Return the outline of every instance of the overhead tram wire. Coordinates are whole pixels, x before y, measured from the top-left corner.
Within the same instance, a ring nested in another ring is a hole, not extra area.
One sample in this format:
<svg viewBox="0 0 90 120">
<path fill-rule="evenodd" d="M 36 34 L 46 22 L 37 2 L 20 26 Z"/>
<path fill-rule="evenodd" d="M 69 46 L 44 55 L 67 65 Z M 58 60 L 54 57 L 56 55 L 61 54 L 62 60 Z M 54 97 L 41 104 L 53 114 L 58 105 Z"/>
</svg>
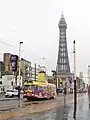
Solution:
<svg viewBox="0 0 90 120">
<path fill-rule="evenodd" d="M 7 46 L 11 47 L 15 49 L 18 49 L 16 47 L 9 44 L 5 42 L 1 41 L 0 42 L 0 43 L 5 44 Z"/>
<path fill-rule="evenodd" d="M 16 47 L 9 44 L 5 42 L 1 41 L 0 42 L 1 43 L 12 48 L 17 49 Z M 45 57 L 40 57 L 33 53 L 32 54 L 36 55 L 34 56 L 40 58 L 38 59 L 43 59 L 44 61 Z M 24 50 L 23 51 L 24 53 Z"/>
</svg>

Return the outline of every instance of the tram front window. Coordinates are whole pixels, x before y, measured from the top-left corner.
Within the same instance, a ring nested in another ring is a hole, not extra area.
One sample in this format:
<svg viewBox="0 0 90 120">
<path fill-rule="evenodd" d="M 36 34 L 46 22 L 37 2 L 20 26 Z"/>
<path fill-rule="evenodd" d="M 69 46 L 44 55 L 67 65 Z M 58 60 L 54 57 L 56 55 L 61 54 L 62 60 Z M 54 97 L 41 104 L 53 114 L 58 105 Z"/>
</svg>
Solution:
<svg viewBox="0 0 90 120">
<path fill-rule="evenodd" d="M 28 86 L 24 86 L 24 90 L 28 90 Z"/>
<path fill-rule="evenodd" d="M 30 85 L 32 86 L 25 86 L 24 89 L 27 90 L 38 90 L 38 86 L 34 85 Z"/>
<path fill-rule="evenodd" d="M 34 90 L 38 90 L 38 86 L 33 85 L 29 87 L 29 89 Z"/>
</svg>

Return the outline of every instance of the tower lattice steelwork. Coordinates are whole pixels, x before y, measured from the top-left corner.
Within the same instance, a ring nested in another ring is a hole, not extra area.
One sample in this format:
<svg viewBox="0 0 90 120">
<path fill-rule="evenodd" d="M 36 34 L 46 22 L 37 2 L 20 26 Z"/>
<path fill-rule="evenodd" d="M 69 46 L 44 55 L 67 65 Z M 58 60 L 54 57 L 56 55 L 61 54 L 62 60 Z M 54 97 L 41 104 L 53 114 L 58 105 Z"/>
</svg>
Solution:
<svg viewBox="0 0 90 120">
<path fill-rule="evenodd" d="M 66 37 L 66 33 L 67 25 L 63 14 L 62 12 L 61 18 L 59 22 L 59 26 L 58 24 L 60 32 L 59 43 L 58 57 L 57 62 L 57 68 L 56 69 L 58 70 L 56 70 L 58 74 L 58 77 L 64 79 L 67 77 L 68 77 L 68 76 L 70 72 L 70 68 L 68 55 L 67 42 Z"/>
</svg>

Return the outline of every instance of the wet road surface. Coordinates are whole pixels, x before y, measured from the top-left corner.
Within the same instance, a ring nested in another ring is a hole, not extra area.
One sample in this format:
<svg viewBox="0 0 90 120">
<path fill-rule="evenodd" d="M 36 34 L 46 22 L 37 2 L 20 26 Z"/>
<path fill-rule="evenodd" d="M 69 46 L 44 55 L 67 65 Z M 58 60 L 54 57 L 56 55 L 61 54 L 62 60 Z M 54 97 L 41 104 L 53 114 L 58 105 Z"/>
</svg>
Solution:
<svg viewBox="0 0 90 120">
<path fill-rule="evenodd" d="M 18 97 L 9 98 L 5 98 L 5 96 L 3 95 L 1 96 L 0 94 L 0 110 L 3 108 L 8 108 L 10 106 L 19 105 L 17 104 L 24 103 L 22 102 L 26 100 L 24 98 L 23 100 L 23 96 L 22 94 L 20 99 L 16 98 Z"/>
<path fill-rule="evenodd" d="M 44 112 L 43 112 L 39 114 L 28 115 L 23 117 L 18 118 L 8 119 L 6 120 L 74 120 L 73 117 L 73 104 L 69 104 L 65 109 L 64 107 L 62 108 L 54 109 L 50 111 Z M 88 97 L 86 93 L 84 96 L 84 100 L 83 98 L 82 100 L 78 102 L 77 107 L 77 116 L 76 120 L 90 120 L 90 111 L 88 103 Z"/>
<path fill-rule="evenodd" d="M 27 99 L 23 98 L 23 97 L 22 95 L 20 99 L 16 98 L 18 97 L 14 98 L 5 98 L 4 96 L 0 96 L 0 111 L 10 109 L 10 108 L 14 108 L 19 105 L 26 104 L 24 103 L 28 104 L 28 103 Z M 56 99 L 49 100 L 48 102 L 56 101 L 57 100 L 63 99 L 63 95 L 58 95 L 60 96 L 56 96 Z M 46 102 L 48 101 L 35 101 L 39 103 L 40 102 Z M 34 103 L 34 101 L 31 101 L 31 103 Z M 3 99 L 3 100 L 2 101 L 2 99 Z"/>
<path fill-rule="evenodd" d="M 29 115 L 19 118 L 7 119 L 10 120 L 63 120 L 64 108 L 60 108 L 62 109 L 57 109 L 50 111 L 44 112 L 39 114 Z M 70 109 L 68 107 L 67 107 L 67 109 Z M 67 110 L 67 111 L 68 111 L 68 110 Z"/>
</svg>

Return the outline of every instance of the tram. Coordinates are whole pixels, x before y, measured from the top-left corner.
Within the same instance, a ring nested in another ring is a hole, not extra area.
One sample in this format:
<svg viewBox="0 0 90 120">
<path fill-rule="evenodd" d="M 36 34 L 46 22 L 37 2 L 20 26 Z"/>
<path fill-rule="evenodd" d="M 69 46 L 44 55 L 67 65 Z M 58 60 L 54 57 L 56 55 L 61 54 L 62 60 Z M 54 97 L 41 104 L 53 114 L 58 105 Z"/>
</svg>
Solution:
<svg viewBox="0 0 90 120">
<path fill-rule="evenodd" d="M 47 77 L 46 78 L 46 74 L 45 70 L 41 69 L 40 70 L 38 74 L 38 79 L 36 81 L 32 80 L 31 82 L 31 80 L 24 83 L 24 93 L 23 97 L 26 98 L 28 99 L 26 100 L 37 99 L 46 99 L 55 98 L 56 94 L 56 85 L 54 84 L 48 83 L 46 79 Z"/>
<path fill-rule="evenodd" d="M 30 81 L 26 82 L 24 84 L 24 96 L 23 97 L 28 99 L 26 100 L 39 99 L 46 99 L 55 98 L 56 94 L 56 86 L 53 84 L 52 84 L 45 82 L 46 83 L 42 82 Z"/>
</svg>

